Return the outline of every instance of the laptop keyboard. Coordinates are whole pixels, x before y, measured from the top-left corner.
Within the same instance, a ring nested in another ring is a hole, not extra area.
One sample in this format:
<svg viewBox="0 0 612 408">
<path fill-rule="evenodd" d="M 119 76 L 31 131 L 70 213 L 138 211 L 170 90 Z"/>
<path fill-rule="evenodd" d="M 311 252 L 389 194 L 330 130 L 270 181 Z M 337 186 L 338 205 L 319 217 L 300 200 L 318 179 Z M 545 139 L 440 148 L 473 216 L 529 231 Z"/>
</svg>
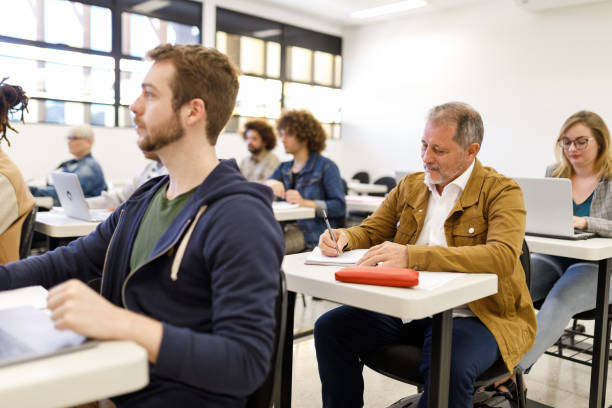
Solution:
<svg viewBox="0 0 612 408">
<path fill-rule="evenodd" d="M 35 351 L 29 347 L 6 331 L 0 328 L 0 359 L 4 359 L 12 357 L 17 357 L 25 354 L 29 354 Z"/>
</svg>

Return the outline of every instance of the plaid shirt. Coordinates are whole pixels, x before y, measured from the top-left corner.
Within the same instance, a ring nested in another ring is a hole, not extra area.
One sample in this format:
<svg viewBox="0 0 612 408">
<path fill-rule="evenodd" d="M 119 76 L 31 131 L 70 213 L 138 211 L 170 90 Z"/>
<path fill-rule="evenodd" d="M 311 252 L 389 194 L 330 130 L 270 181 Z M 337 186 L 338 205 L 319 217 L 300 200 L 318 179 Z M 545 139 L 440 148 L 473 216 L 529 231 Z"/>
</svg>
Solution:
<svg viewBox="0 0 612 408">
<path fill-rule="evenodd" d="M 604 175 L 595 189 L 590 209 L 590 215 L 586 217 L 587 225 L 586 231 L 596 233 L 603 237 L 612 237 L 612 180 L 610 180 Z M 552 173 L 556 167 L 556 165 L 552 165 L 546 168 L 546 177 L 552 177 Z"/>
</svg>

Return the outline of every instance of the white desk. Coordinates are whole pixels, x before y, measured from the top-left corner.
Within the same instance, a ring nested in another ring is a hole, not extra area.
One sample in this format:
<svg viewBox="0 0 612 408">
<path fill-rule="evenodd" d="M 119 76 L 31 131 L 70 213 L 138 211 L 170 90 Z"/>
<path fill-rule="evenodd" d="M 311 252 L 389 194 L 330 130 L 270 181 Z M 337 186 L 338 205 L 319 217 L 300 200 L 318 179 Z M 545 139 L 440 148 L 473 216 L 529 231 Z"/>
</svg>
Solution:
<svg viewBox="0 0 612 408">
<path fill-rule="evenodd" d="M 61 213 L 53 211 L 46 212 L 37 212 L 36 216 L 34 230 L 47 236 L 49 249 L 52 250 L 59 246 L 62 241 L 73 239 L 80 237 L 85 236 L 94 231 L 97 226 L 100 222 L 89 222 L 68 217 Z"/>
<path fill-rule="evenodd" d="M 148 384 L 148 363 L 145 349 L 134 343 L 126 341 L 103 341 L 93 347 L 0 368 L 0 406 L 5 407 L 50 407 L 71 406 L 131 392 L 142 388 Z M 46 304 L 47 291 L 41 287 L 30 287 L 12 291 L 0 292 L 0 309 L 27 305 L 42 309 Z"/>
<path fill-rule="evenodd" d="M 279 209 L 273 208 L 275 219 L 280 222 L 281 221 L 290 221 L 302 219 L 310 219 L 315 217 L 315 211 L 313 208 L 303 207 L 297 207 L 293 208 L 289 208 Z"/>
<path fill-rule="evenodd" d="M 387 186 L 379 184 L 370 184 L 353 182 L 349 182 L 347 185 L 348 189 L 354 192 L 359 194 L 376 193 L 383 193 L 383 194 L 387 193 Z"/>
<path fill-rule="evenodd" d="M 589 407 L 594 408 L 604 407 L 607 378 L 607 371 L 609 352 L 609 334 L 607 329 L 610 274 L 610 267 L 612 255 L 612 239 L 602 238 L 596 238 L 576 241 L 529 236 L 525 236 L 530 252 L 567 257 L 591 261 L 598 261 L 599 269 L 596 302 L 596 311 L 593 353 L 589 402 Z"/>
<path fill-rule="evenodd" d="M 346 206 L 348 211 L 360 211 L 372 213 L 377 209 L 384 200 L 384 197 L 373 196 L 357 195 L 345 195 Z"/>
<path fill-rule="evenodd" d="M 48 212 L 40 212 L 36 213 L 35 228 L 36 231 L 49 237 L 50 250 L 56 247 L 58 239 L 65 238 L 75 238 L 87 235 L 95 230 L 99 222 L 90 222 L 67 217 L 62 212 L 50 211 Z M 296 207 L 292 208 L 274 209 L 274 216 L 277 221 L 290 221 L 302 219 L 309 219 L 315 217 L 315 209 L 304 207 Z"/>
<path fill-rule="evenodd" d="M 35 225 L 35 230 L 50 237 L 57 238 L 79 237 L 87 235 L 95 230 L 99 222 L 90 222 L 68 217 L 62 213 L 51 211 L 46 212 L 39 212 L 36 214 Z"/>
<path fill-rule="evenodd" d="M 55 407 L 76 405 L 127 393 L 143 388 L 149 381 L 146 350 L 134 343 L 125 341 L 109 341 L 100 343 L 92 348 L 82 350 L 33 361 L 0 368 L 0 399 L 3 407 Z"/>
<path fill-rule="evenodd" d="M 497 293 L 497 276 L 493 274 L 460 274 L 457 278 L 438 288 L 430 291 L 343 283 L 335 281 L 334 274 L 340 267 L 329 266 L 303 265 L 307 253 L 285 256 L 282 266 L 286 276 L 287 288 L 293 295 L 292 305 L 295 300 L 295 292 L 308 294 L 333 301 L 406 319 L 420 319 L 434 314 L 433 333 L 434 340 L 431 360 L 430 379 L 429 407 L 446 407 L 448 403 L 448 393 L 450 362 L 450 350 L 452 327 L 451 308 L 481 298 Z M 281 405 L 290 407 L 292 349 L 291 345 L 293 329 L 292 313 L 289 313 L 286 332 L 288 340 L 285 345 Z"/>
</svg>

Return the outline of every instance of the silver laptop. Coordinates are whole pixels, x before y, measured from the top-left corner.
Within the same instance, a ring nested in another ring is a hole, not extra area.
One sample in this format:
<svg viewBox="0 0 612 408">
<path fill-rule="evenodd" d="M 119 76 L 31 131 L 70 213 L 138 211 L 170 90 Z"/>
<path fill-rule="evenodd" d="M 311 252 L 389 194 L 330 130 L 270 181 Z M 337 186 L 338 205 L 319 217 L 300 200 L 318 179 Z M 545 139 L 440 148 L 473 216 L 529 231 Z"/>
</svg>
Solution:
<svg viewBox="0 0 612 408">
<path fill-rule="evenodd" d="M 566 178 L 515 178 L 523 192 L 525 207 L 527 211 L 526 224 L 526 234 L 531 235 L 574 240 L 587 239 L 595 236 L 597 234 L 574 229 L 573 221 L 572 189 L 570 180 Z"/>
<path fill-rule="evenodd" d="M 66 216 L 83 220 L 97 222 L 104 221 L 110 213 L 106 211 L 90 211 L 86 201 L 77 175 L 73 173 L 63 172 L 51 172 L 51 177 L 53 181 L 59 200 L 65 212 Z"/>
</svg>

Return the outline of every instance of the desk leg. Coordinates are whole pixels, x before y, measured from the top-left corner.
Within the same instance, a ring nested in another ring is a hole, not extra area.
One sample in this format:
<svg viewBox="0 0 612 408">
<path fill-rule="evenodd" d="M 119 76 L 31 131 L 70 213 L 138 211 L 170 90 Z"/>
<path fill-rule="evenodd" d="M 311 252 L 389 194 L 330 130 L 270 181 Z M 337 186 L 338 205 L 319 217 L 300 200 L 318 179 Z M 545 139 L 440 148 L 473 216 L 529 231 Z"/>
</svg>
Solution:
<svg viewBox="0 0 612 408">
<path fill-rule="evenodd" d="M 283 350 L 283 357 L 281 383 L 280 407 L 285 408 L 291 408 L 292 380 L 292 365 L 294 318 L 296 296 L 296 292 L 288 291 L 288 311 L 286 325 L 285 338 Z"/>
<path fill-rule="evenodd" d="M 48 247 L 50 251 L 55 249 L 59 246 L 61 245 L 60 240 L 59 238 L 55 238 L 50 236 L 49 235 L 47 241 L 48 243 Z"/>
<path fill-rule="evenodd" d="M 448 310 L 434 315 L 432 329 L 432 349 L 430 365 L 429 382 L 429 388 L 427 406 L 430 408 L 448 408 L 449 390 L 450 363 L 452 332 L 452 311 Z"/>
<path fill-rule="evenodd" d="M 610 259 L 599 260 L 599 267 L 597 291 L 596 304 L 596 314 L 594 336 L 594 341 L 589 404 L 589 408 L 599 408 L 604 407 L 607 378 L 607 370 L 609 354 L 609 348 L 608 313 L 610 274 Z"/>
</svg>

